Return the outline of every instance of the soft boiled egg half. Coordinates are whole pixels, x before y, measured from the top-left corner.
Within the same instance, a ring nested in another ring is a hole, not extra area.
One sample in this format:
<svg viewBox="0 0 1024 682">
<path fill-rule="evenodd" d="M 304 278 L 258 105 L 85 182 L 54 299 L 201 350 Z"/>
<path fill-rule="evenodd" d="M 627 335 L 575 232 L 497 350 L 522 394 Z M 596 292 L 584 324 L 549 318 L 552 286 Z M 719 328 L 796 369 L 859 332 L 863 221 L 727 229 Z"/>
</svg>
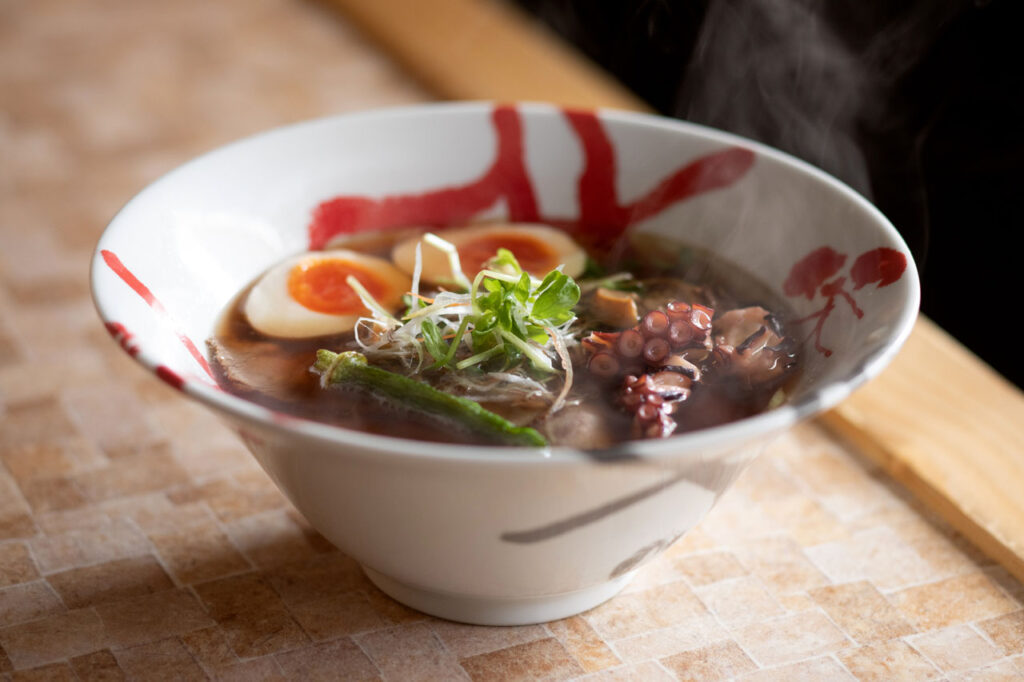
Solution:
<svg viewBox="0 0 1024 682">
<path fill-rule="evenodd" d="M 267 271 L 251 290 L 244 305 L 244 312 L 251 325 L 258 331 L 271 336 L 290 338 L 314 337 L 351 331 L 359 318 L 370 314 L 358 294 L 346 281 L 352 275 L 373 297 L 380 305 L 390 311 L 398 310 L 402 304 L 402 296 L 411 289 L 411 280 L 407 275 L 386 260 L 346 250 L 302 253 L 286 260 Z"/>
<path fill-rule="evenodd" d="M 461 268 L 467 278 L 472 279 L 497 252 L 502 247 L 514 254 L 521 267 L 535 277 L 542 277 L 561 264 L 565 275 L 576 278 L 585 270 L 586 254 L 565 232 L 543 224 L 491 224 L 450 229 L 438 232 L 437 236 L 453 245 L 458 252 Z M 393 249 L 392 257 L 396 265 L 406 272 L 413 273 L 416 261 L 416 245 L 420 245 L 422 257 L 421 279 L 429 284 L 442 285 L 451 284 L 456 280 L 446 253 L 423 238 L 422 234 L 400 241 Z"/>
</svg>

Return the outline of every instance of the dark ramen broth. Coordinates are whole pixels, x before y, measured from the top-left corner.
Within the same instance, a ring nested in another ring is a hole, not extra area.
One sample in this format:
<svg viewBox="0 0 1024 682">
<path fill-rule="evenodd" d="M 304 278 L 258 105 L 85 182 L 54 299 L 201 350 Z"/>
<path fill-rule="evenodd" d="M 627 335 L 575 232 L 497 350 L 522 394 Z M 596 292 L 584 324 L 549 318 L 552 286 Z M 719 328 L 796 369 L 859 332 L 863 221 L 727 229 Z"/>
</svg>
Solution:
<svg viewBox="0 0 1024 682">
<path fill-rule="evenodd" d="M 269 337 L 252 328 L 243 311 L 251 283 L 227 307 L 212 338 L 207 341 L 214 374 L 223 389 L 256 403 L 287 414 L 370 433 L 428 441 L 471 444 L 493 444 L 480 436 L 460 429 L 448 422 L 391 404 L 360 391 L 320 387 L 320 377 L 311 371 L 317 349 L 358 350 L 351 333 L 300 339 Z M 675 254 L 673 267 L 653 267 L 635 252 L 625 254 L 621 260 L 636 278 L 648 284 L 648 292 L 640 295 L 640 309 L 649 310 L 681 298 L 714 308 L 715 312 L 758 305 L 770 311 L 783 330 L 791 316 L 786 306 L 752 275 L 703 251 L 684 247 Z M 637 437 L 631 419 L 610 397 L 616 388 L 590 374 L 578 347 L 573 352 L 575 375 L 570 396 L 574 404 L 546 419 L 543 410 L 480 401 L 482 405 L 516 423 L 535 426 L 555 445 L 567 444 L 585 448 L 607 446 Z M 734 379 L 705 382 L 691 392 L 684 415 L 678 418 L 677 434 L 729 422 L 764 410 L 779 388 L 794 379 L 797 354 L 793 343 L 793 370 L 787 373 L 785 381 L 759 388 L 748 381 Z M 380 244 L 369 242 L 364 248 L 347 244 L 346 248 L 362 248 L 368 253 L 381 252 Z M 587 295 L 579 304 L 581 321 L 586 324 Z M 430 381 L 430 373 L 417 377 Z M 602 329 L 599 324 L 585 329 Z"/>
</svg>

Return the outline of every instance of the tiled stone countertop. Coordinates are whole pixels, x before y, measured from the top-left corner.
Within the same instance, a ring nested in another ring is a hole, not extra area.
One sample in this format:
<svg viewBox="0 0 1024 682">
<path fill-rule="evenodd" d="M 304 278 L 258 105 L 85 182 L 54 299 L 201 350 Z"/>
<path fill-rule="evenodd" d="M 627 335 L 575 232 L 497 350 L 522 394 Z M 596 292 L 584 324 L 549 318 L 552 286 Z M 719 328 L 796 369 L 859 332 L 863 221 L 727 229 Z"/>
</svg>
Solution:
<svg viewBox="0 0 1024 682">
<path fill-rule="evenodd" d="M 372 587 L 353 562 L 318 537 L 280 495 L 236 439 L 212 417 L 133 365 L 101 328 L 88 296 L 87 271 L 91 250 L 105 223 L 125 200 L 157 176 L 203 150 L 267 127 L 325 114 L 429 99 L 423 92 L 340 19 L 302 0 L 149 3 L 124 0 L 9 0 L 0 5 L 0 679 L 488 679 L 699 680 L 896 679 L 994 680 L 1024 678 L 1024 587 L 929 516 L 854 453 L 815 425 L 801 427 L 775 443 L 700 526 L 644 571 L 625 593 L 587 614 L 545 625 L 511 628 L 470 627 L 429 618 L 396 604 Z"/>
</svg>

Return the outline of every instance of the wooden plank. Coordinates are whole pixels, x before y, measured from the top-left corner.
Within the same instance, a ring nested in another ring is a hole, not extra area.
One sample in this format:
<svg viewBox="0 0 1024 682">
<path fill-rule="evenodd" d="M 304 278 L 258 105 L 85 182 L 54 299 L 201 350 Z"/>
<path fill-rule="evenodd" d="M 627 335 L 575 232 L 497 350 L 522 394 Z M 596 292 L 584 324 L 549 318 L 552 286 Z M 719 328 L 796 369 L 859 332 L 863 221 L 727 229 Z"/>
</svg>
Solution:
<svg viewBox="0 0 1024 682">
<path fill-rule="evenodd" d="M 995 560 L 1001 563 L 1019 579 L 1024 580 L 1024 395 L 928 319 L 921 316 L 901 353 L 880 376 L 822 418 L 824 423 L 847 438 Z"/>
<path fill-rule="evenodd" d="M 605 107 L 638 110 L 650 110 L 645 103 L 609 77 L 595 65 L 514 6 L 493 0 L 324 0 L 341 10 L 434 92 L 443 98 L 467 100 L 541 101 L 583 108 Z"/>
<path fill-rule="evenodd" d="M 853 441 L 934 510 L 1017 577 L 1024 581 L 1024 395 L 923 316 L 918 322 L 903 351 L 882 375 L 821 419 L 826 425 Z M 561 105 L 618 108 L 646 111 L 650 109 L 608 76 L 515 9 L 491 0 L 325 0 L 341 9 L 443 98 L 550 101 Z"/>
</svg>

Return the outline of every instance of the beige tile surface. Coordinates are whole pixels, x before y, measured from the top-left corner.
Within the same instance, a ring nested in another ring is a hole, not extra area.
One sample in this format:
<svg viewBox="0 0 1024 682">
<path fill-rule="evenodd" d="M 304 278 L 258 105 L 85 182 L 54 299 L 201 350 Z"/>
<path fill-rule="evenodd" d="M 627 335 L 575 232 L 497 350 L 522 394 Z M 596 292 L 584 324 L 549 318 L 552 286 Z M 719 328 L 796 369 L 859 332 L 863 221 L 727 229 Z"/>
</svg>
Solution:
<svg viewBox="0 0 1024 682">
<path fill-rule="evenodd" d="M 741 674 L 757 670 L 758 666 L 734 640 L 723 640 L 712 644 L 684 651 L 662 659 L 661 663 L 680 680 L 720 680 L 729 679 Z"/>
<path fill-rule="evenodd" d="M 588 613 L 553 623 L 516 628 L 484 628 L 443 622 L 398 605 L 373 587 L 353 561 L 325 543 L 283 499 L 236 438 L 214 418 L 135 366 L 103 331 L 89 302 L 87 273 L 92 247 L 109 217 L 141 187 L 200 151 L 271 126 L 327 114 L 424 100 L 429 97 L 340 18 L 304 0 L 142 3 L 125 0 L 11 0 L 0 4 L 0 680 L 173 679 L 303 680 L 342 679 L 832 680 L 987 680 L 1024 678 L 1024 587 L 929 515 L 845 445 L 813 425 L 804 425 L 773 443 L 702 524 L 647 567 L 621 595 Z"/>
<path fill-rule="evenodd" d="M 901 639 L 893 639 L 882 642 L 845 650 L 837 654 L 840 660 L 859 680 L 884 682 L 899 680 L 927 680 L 940 678 L 940 673 L 936 666 L 918 651 Z"/>
</svg>

